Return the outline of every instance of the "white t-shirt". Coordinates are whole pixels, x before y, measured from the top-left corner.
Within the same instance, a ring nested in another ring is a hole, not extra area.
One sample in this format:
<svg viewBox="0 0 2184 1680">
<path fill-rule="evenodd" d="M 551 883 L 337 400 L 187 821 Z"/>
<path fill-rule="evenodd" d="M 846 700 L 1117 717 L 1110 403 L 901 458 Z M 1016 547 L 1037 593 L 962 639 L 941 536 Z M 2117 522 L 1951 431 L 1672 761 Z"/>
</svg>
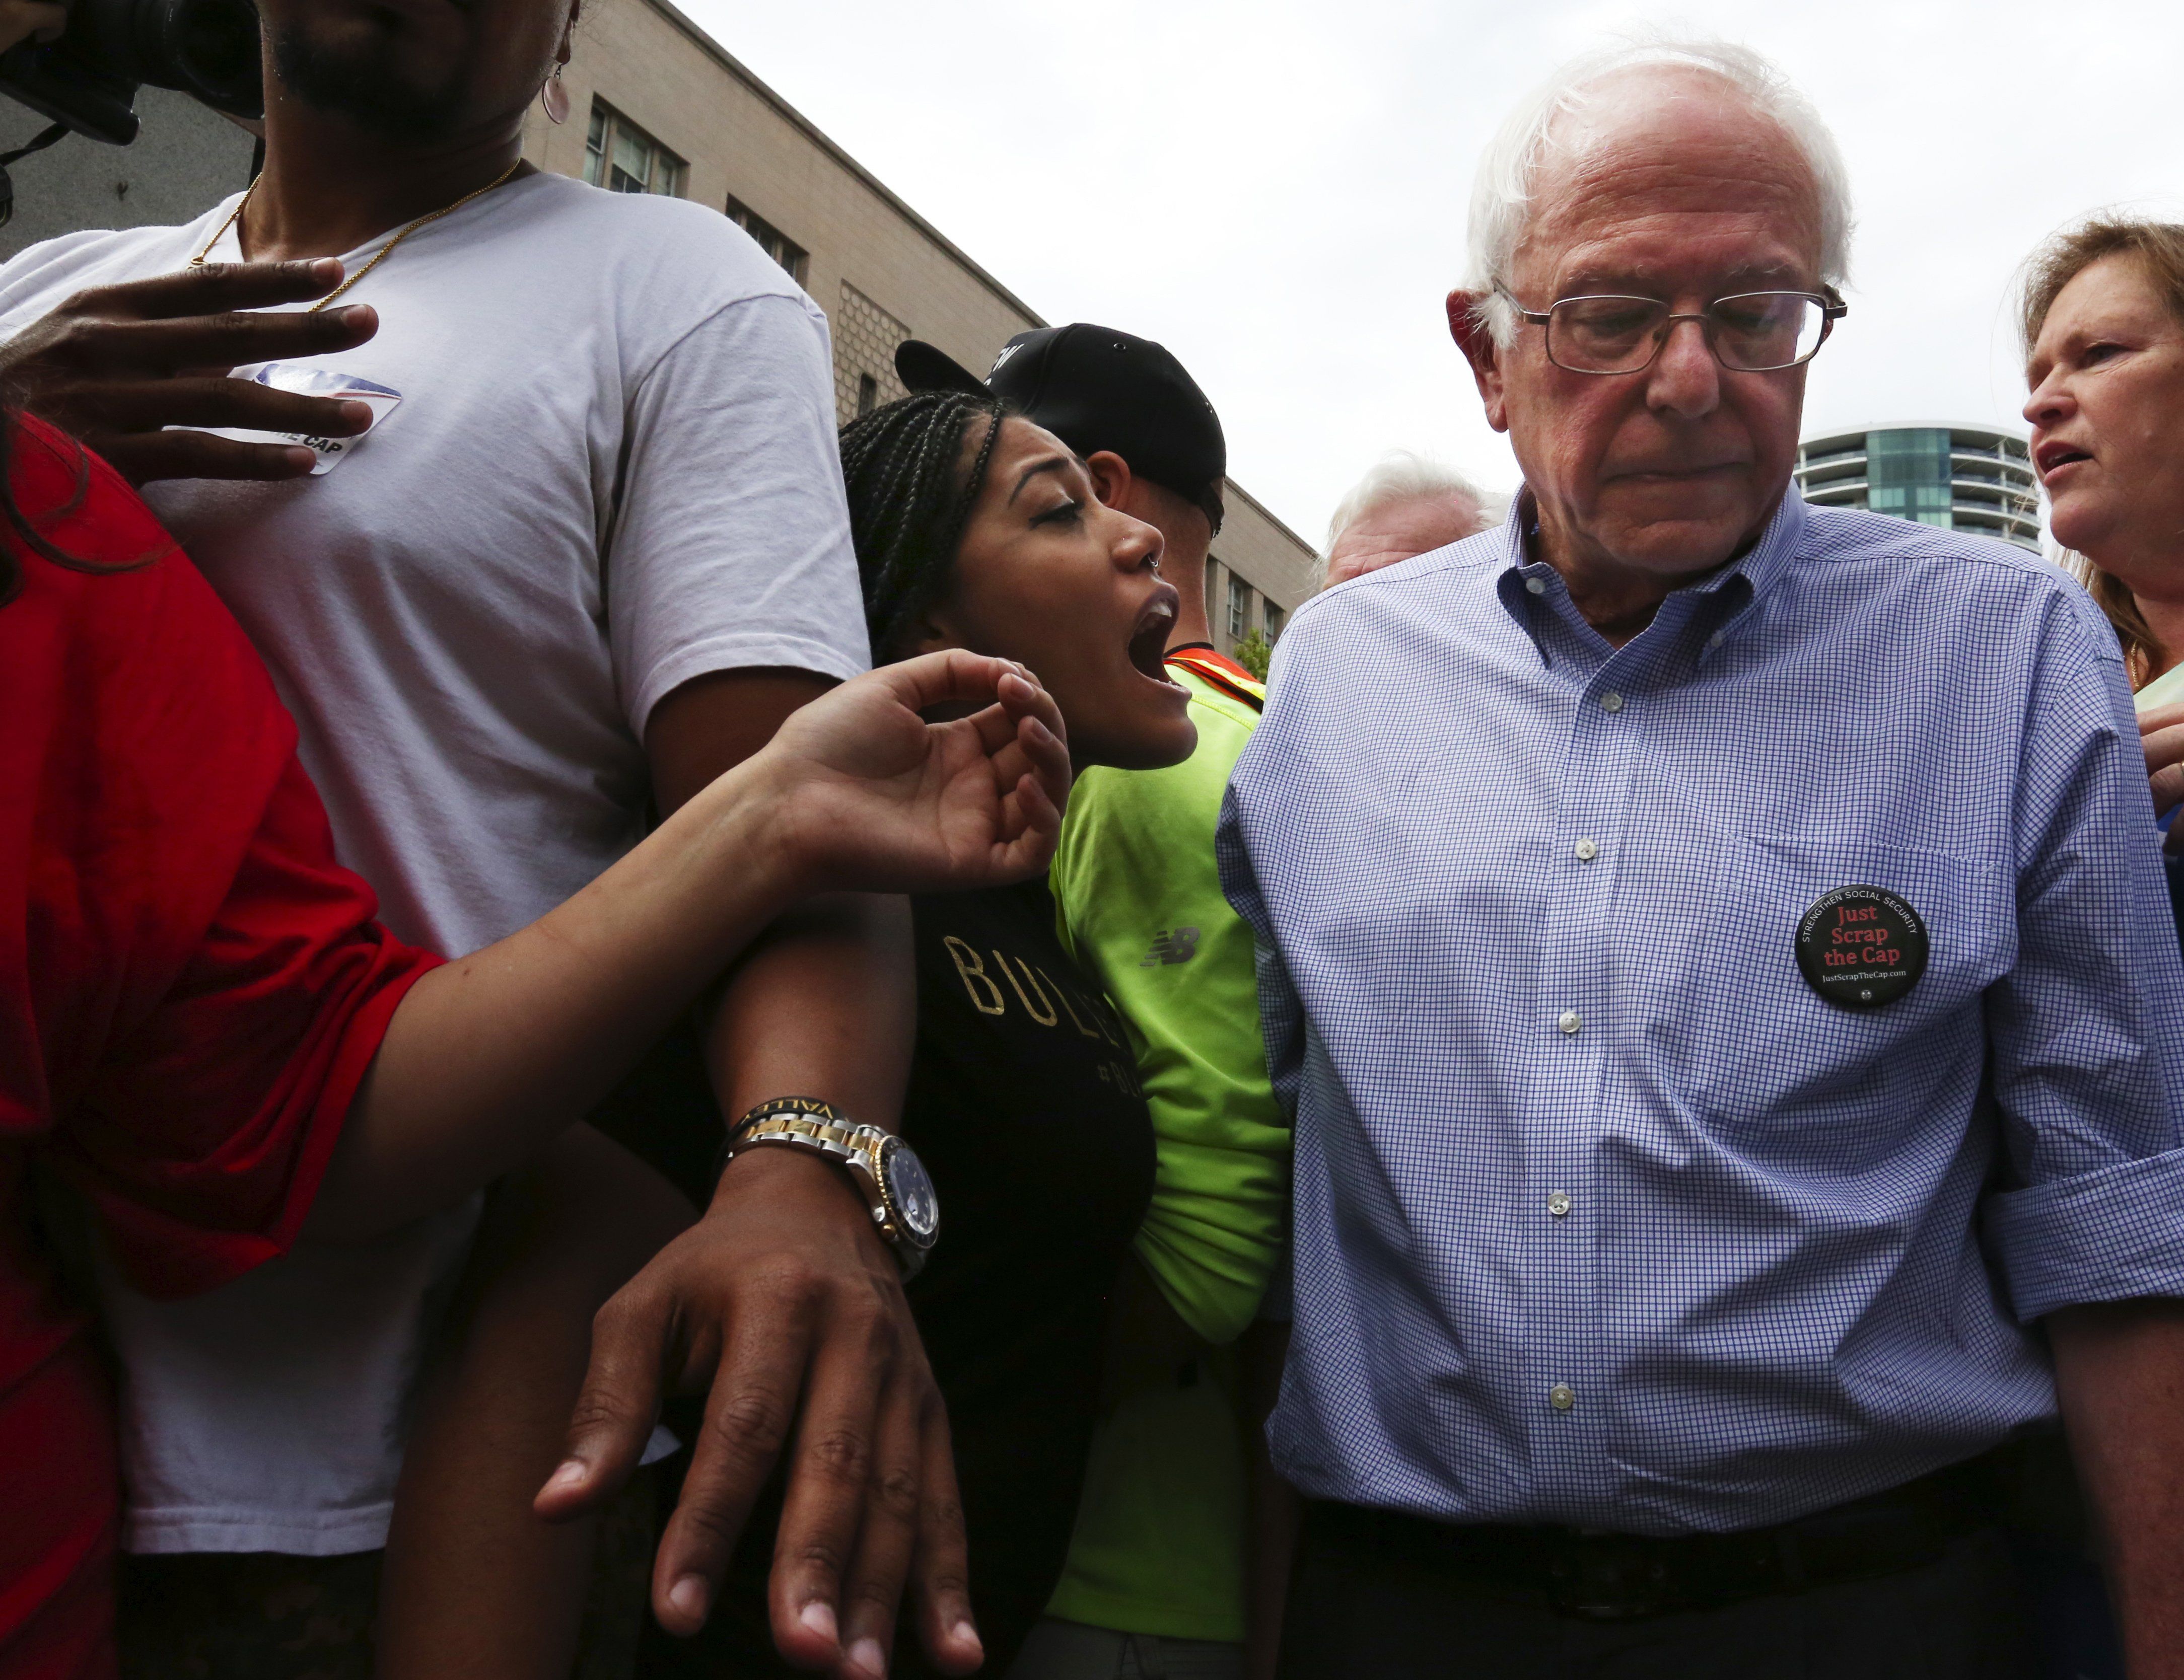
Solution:
<svg viewBox="0 0 2184 1680">
<path fill-rule="evenodd" d="M 830 352 L 824 316 L 727 218 L 697 205 L 531 175 L 413 234 L 343 300 L 376 306 L 380 331 L 359 349 L 309 361 L 399 392 L 400 402 L 325 474 L 276 485 L 190 481 L 151 485 L 146 497 L 253 637 L 300 727 L 303 759 L 324 795 L 342 859 L 370 881 L 395 932 L 454 955 L 492 943 L 568 898 L 632 843 L 649 785 L 642 733 L 653 705 L 688 679 L 719 670 L 783 666 L 848 677 L 869 659 L 836 448 Z M 203 1299 L 154 1304 L 109 1278 L 103 1306 L 125 1367 L 122 1445 L 130 1502 L 124 1542 L 135 1551 L 261 1550 L 332 1555 L 383 1544 L 411 1380 L 435 1290 L 462 1257 L 476 1203 L 359 1249 L 306 1247 Z M 179 270 L 234 208 L 231 198 L 188 227 L 75 234 L 31 248 L 0 270 L 0 337 L 13 336 L 79 289 Z M 240 259 L 231 229 L 209 259 Z M 354 274 L 382 240 L 344 259 Z"/>
</svg>

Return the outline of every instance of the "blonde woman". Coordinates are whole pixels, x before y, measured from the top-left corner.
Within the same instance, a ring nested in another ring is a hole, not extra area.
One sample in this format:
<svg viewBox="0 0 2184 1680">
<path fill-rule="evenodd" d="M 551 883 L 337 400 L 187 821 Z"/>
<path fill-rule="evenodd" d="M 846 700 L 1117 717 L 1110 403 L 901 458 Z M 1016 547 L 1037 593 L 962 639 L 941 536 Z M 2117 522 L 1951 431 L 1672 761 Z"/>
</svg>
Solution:
<svg viewBox="0 0 2184 1680">
<path fill-rule="evenodd" d="M 2032 461 L 2049 502 L 2055 540 L 2078 557 L 2081 576 L 2116 629 L 2138 709 L 2157 810 L 2165 814 L 2184 799 L 2184 451 L 2177 442 L 2184 434 L 2184 225 L 2098 217 L 2060 236 L 2032 260 L 2025 291 L 2023 320 L 2031 394 L 2023 413 L 2032 428 Z"/>
</svg>

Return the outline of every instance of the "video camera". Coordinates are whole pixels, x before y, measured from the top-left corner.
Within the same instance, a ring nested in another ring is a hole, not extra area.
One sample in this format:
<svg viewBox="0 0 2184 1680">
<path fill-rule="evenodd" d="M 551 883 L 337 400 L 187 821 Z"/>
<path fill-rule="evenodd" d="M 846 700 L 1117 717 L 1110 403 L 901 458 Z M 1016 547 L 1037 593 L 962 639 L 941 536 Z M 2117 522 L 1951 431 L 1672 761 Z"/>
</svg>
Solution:
<svg viewBox="0 0 2184 1680">
<path fill-rule="evenodd" d="M 53 139 L 71 131 L 115 146 L 131 143 L 139 128 L 133 104 L 137 86 L 147 84 L 181 92 L 223 114 L 252 120 L 263 116 L 259 18 L 252 0 L 73 0 L 64 34 L 51 43 L 25 42 L 0 54 L 0 92 L 53 120 Z"/>
</svg>

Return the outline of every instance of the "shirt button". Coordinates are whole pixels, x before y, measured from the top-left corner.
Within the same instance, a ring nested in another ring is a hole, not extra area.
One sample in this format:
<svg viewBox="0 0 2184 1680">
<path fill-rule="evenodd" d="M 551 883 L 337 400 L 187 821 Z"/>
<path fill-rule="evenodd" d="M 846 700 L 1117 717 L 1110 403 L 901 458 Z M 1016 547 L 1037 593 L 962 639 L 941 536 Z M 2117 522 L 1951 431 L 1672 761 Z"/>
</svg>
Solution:
<svg viewBox="0 0 2184 1680">
<path fill-rule="evenodd" d="M 1574 1010 L 1566 1010 L 1559 1016 L 1557 1024 L 1562 1032 L 1567 1035 L 1574 1035 L 1579 1032 L 1582 1025 L 1581 1017 Z"/>
<path fill-rule="evenodd" d="M 1717 631 L 1708 637 L 1706 645 L 1708 649 L 1719 649 L 1725 640 L 1725 631 Z"/>
<path fill-rule="evenodd" d="M 1576 842 L 1574 848 L 1576 857 L 1582 862 L 1590 862 L 1595 859 L 1598 854 L 1599 848 L 1596 842 L 1590 837 L 1582 837 Z"/>
<path fill-rule="evenodd" d="M 1563 1218 L 1568 1212 L 1572 1204 L 1570 1197 L 1565 1193 L 1557 1191 L 1549 1194 L 1546 1199 L 1546 1207 L 1551 1215 L 1558 1220 Z"/>
<path fill-rule="evenodd" d="M 1624 698 L 1617 692 L 1610 691 L 1601 696 L 1600 702 L 1602 709 L 1612 715 L 1618 713 L 1623 709 L 1624 704 Z"/>
<path fill-rule="evenodd" d="M 1536 576 L 1525 579 L 1525 587 L 1529 592 L 1535 596 L 1542 595 L 1545 592 L 1546 585 L 1544 579 Z"/>
<path fill-rule="evenodd" d="M 1549 1390 L 1548 1396 L 1549 1404 L 1557 1411 L 1567 1413 L 1573 1410 L 1576 1398 L 1574 1389 L 1567 1384 L 1557 1384 Z"/>
</svg>

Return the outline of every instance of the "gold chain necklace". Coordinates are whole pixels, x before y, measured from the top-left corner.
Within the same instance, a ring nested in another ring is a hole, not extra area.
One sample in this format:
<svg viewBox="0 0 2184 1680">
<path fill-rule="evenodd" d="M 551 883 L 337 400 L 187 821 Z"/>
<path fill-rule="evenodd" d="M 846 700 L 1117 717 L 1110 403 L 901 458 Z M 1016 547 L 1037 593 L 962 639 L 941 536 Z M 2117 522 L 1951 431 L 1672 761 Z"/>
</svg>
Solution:
<svg viewBox="0 0 2184 1680">
<path fill-rule="evenodd" d="M 414 220 L 393 236 L 359 269 L 331 292 L 310 304 L 305 313 L 316 313 L 327 308 L 359 282 L 410 235 L 422 226 L 448 215 L 506 182 L 523 163 L 521 156 L 499 177 L 449 204 Z M 190 269 L 203 268 L 209 251 L 243 215 L 262 176 L 254 180 L 236 208 L 186 266 Z"/>
</svg>

